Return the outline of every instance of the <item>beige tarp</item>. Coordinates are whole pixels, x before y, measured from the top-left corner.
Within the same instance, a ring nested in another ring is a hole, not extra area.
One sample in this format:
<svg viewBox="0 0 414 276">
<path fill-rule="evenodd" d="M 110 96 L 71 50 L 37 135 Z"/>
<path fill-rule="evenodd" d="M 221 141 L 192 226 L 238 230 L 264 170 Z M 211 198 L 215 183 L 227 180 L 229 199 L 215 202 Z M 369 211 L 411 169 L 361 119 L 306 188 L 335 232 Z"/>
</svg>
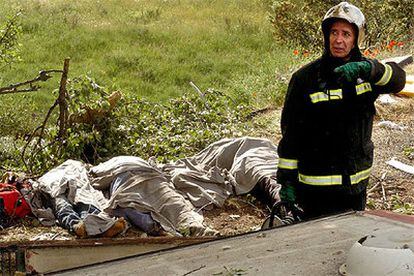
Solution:
<svg viewBox="0 0 414 276">
<path fill-rule="evenodd" d="M 70 159 L 38 180 L 44 192 L 54 195 L 65 192 L 72 200 L 87 203 L 95 202 L 99 208 L 105 209 L 109 213 L 117 207 L 131 207 L 143 212 L 148 212 L 168 231 L 175 233 L 179 230 L 187 230 L 194 235 L 212 234 L 203 223 L 202 208 L 210 204 L 222 206 L 227 196 L 248 193 L 261 178 L 275 176 L 278 159 L 275 146 L 268 140 L 248 137 L 232 139 L 224 139 L 212 144 L 194 156 L 176 161 L 170 164 L 155 164 L 134 156 L 118 156 L 91 168 L 86 177 L 83 169 L 64 172 L 64 168 L 69 168 L 67 164 L 76 164 Z M 102 198 L 102 193 L 98 190 L 107 191 L 117 175 L 127 172 L 130 176 L 111 196 L 108 201 Z M 77 165 L 85 169 L 84 164 L 78 162 Z"/>
</svg>

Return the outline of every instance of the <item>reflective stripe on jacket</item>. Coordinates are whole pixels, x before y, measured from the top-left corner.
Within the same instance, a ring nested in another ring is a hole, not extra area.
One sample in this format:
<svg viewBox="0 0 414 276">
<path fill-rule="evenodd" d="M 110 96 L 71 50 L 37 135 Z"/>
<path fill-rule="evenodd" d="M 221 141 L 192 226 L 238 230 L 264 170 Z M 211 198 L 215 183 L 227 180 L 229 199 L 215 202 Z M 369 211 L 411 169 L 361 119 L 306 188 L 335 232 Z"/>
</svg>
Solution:
<svg viewBox="0 0 414 276">
<path fill-rule="evenodd" d="M 397 93 L 405 86 L 405 73 L 398 65 L 393 62 L 382 64 L 376 60 L 369 60 L 360 56 L 354 57 L 349 61 L 357 61 L 366 60 L 372 64 L 371 76 L 368 80 L 359 79 L 354 83 L 339 83 L 332 69 L 345 63 L 325 56 L 305 66 L 293 74 L 286 95 L 281 121 L 282 138 L 278 146 L 279 162 L 277 176 L 278 182 L 282 184 L 300 182 L 307 185 L 322 186 L 333 186 L 348 183 L 356 187 L 361 183 L 366 183 L 371 171 L 373 160 L 373 144 L 371 139 L 373 120 L 375 113 L 375 101 L 381 93 Z"/>
</svg>

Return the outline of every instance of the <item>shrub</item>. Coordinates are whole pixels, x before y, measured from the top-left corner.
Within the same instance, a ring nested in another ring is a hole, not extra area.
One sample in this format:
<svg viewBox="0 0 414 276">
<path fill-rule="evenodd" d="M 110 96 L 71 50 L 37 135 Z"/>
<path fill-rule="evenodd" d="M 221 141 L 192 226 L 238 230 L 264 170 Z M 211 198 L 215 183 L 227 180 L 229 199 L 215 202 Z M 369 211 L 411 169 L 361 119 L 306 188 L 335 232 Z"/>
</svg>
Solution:
<svg viewBox="0 0 414 276">
<path fill-rule="evenodd" d="M 274 35 L 278 42 L 288 44 L 297 47 L 307 49 L 321 49 L 322 43 L 322 37 L 320 29 L 321 19 L 329 7 L 338 1 L 320 1 L 306 0 L 302 1 L 290 0 L 278 0 L 273 2 L 272 8 L 272 12 L 270 16 L 270 20 L 274 29 Z"/>
<path fill-rule="evenodd" d="M 320 50 L 323 46 L 323 38 L 320 26 L 324 15 L 329 8 L 342 1 L 329 0 L 325 1 L 305 0 L 301 1 L 295 0 L 275 0 L 273 2 L 270 20 L 274 29 L 274 35 L 279 42 L 291 44 L 296 47 L 307 49 Z M 378 1 L 362 0 L 351 1 L 352 3 L 361 9 L 366 18 L 367 24 L 366 46 L 378 48 L 383 47 L 392 40 L 401 41 L 408 43 L 412 42 L 412 38 L 414 34 L 414 7 L 410 0 L 382 0 Z"/>
<path fill-rule="evenodd" d="M 153 157 L 162 162 L 194 154 L 211 143 L 226 137 L 236 137 L 244 134 L 244 121 L 249 111 L 242 102 L 238 102 L 218 91 L 210 89 L 203 93 L 187 93 L 163 105 L 146 101 L 135 97 L 126 97 L 119 99 L 116 104 L 111 104 L 111 95 L 106 88 L 99 85 L 90 77 L 85 76 L 76 78 L 69 82 L 68 90 L 69 123 L 65 137 L 57 138 L 58 129 L 56 125 L 49 124 L 40 140 L 34 139 L 28 148 L 25 161 L 28 170 L 33 174 L 40 174 L 66 159 L 80 159 L 93 164 L 103 161 L 117 155 L 134 155 L 146 159 Z"/>
<path fill-rule="evenodd" d="M 19 53 L 18 51 L 20 46 L 18 40 L 21 33 L 21 26 L 19 21 L 20 12 L 11 17 L 7 18 L 5 23 L 0 27 L 0 69 L 5 65 L 9 64 L 19 59 Z"/>
</svg>

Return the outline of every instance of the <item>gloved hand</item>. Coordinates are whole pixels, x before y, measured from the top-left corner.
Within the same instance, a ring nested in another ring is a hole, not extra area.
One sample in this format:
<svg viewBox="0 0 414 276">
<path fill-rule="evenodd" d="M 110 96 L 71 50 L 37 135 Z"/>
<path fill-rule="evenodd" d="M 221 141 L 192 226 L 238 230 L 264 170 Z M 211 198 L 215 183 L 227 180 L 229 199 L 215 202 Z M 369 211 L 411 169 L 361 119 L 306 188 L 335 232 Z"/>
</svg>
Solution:
<svg viewBox="0 0 414 276">
<path fill-rule="evenodd" d="M 296 200 L 296 190 L 294 185 L 290 184 L 283 184 L 281 188 L 279 193 L 281 201 L 285 201 L 294 203 Z"/>
<path fill-rule="evenodd" d="M 370 75 L 372 67 L 371 63 L 367 61 L 362 61 L 358 62 L 350 62 L 338 67 L 334 69 L 334 73 L 338 76 L 340 82 L 341 81 L 345 81 L 349 83 L 350 83 L 356 82 L 357 78 L 368 79 Z"/>
</svg>

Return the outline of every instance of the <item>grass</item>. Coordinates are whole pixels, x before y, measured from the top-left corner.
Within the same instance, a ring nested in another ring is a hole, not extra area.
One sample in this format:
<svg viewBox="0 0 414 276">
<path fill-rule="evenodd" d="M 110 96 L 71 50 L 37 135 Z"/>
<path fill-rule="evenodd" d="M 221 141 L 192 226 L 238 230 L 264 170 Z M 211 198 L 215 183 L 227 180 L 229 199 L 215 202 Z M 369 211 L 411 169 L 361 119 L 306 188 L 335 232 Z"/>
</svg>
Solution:
<svg viewBox="0 0 414 276">
<path fill-rule="evenodd" d="M 195 82 L 202 90 L 211 87 L 227 93 L 238 95 L 253 93 L 267 96 L 278 93 L 275 78 L 275 71 L 286 71 L 286 64 L 291 64 L 293 58 L 287 48 L 275 44 L 272 37 L 271 26 L 267 18 L 267 0 L 241 0 L 225 1 L 203 0 L 176 0 L 172 1 L 150 0 L 97 1 L 31 0 L 5 0 L 0 3 L 0 13 L 5 14 L 22 8 L 23 14 L 21 19 L 23 31 L 21 54 L 22 61 L 1 72 L 2 86 L 33 77 L 39 69 L 61 68 L 65 57 L 71 57 L 70 77 L 89 74 L 105 85 L 120 89 L 125 93 L 141 96 L 153 101 L 163 102 L 190 89 L 189 81 Z M 49 92 L 57 87 L 58 78 L 45 85 L 45 90 L 33 96 L 35 102 L 48 106 L 54 96 Z"/>
<path fill-rule="evenodd" d="M 275 43 L 268 17 L 269 0 L 94 0 L 71 1 L 63 0 L 2 0 L 0 4 L 0 23 L 5 21 L 6 16 L 22 11 L 20 19 L 22 30 L 20 54 L 21 60 L 0 69 L 0 87 L 35 77 L 40 69 L 61 69 L 65 58 L 70 57 L 69 79 L 87 74 L 105 87 L 157 103 L 166 103 L 171 99 L 193 90 L 189 84 L 191 80 L 203 91 L 210 87 L 232 96 L 233 100 L 246 99 L 255 109 L 280 103 L 290 72 L 300 63 L 289 48 Z M 59 74 L 43 84 L 40 91 L 27 94 L 17 94 L 1 95 L 0 130 L 4 139 L 0 141 L 0 155 L 7 160 L 20 155 L 21 147 L 16 144 L 10 145 L 11 137 L 23 137 L 42 122 L 48 109 L 57 97 L 56 90 L 59 86 Z"/>
</svg>

